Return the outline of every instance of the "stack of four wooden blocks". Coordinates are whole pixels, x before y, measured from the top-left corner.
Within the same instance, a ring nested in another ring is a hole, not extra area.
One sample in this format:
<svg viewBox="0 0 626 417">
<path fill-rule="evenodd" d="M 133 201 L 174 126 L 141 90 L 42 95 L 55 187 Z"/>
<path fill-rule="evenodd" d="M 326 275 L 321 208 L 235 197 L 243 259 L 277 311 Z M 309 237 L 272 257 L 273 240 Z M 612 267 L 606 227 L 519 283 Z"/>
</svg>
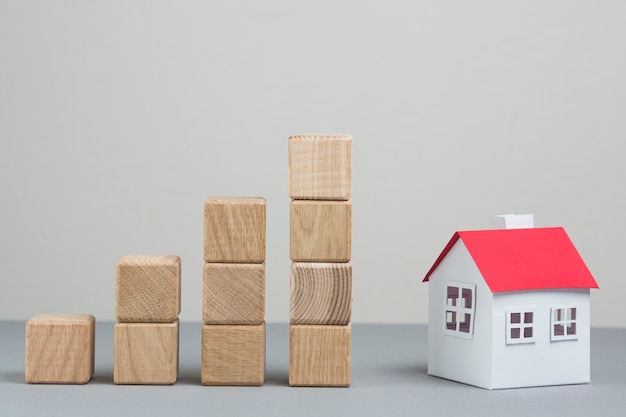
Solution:
<svg viewBox="0 0 626 417">
<path fill-rule="evenodd" d="M 348 386 L 350 382 L 352 277 L 351 254 L 351 137 L 347 135 L 305 135 L 290 137 L 288 141 L 289 153 L 289 194 L 291 199 L 290 218 L 290 257 L 292 261 L 290 285 L 290 346 L 289 383 L 293 386 Z"/>
</svg>

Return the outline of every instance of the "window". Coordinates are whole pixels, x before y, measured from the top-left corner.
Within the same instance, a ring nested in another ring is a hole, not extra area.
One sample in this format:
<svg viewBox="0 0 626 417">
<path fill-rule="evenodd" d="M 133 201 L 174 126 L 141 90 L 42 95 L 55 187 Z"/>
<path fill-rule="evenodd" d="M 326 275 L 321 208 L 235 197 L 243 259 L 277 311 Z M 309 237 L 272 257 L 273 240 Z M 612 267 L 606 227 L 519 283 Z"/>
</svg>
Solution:
<svg viewBox="0 0 626 417">
<path fill-rule="evenodd" d="M 475 306 L 475 285 L 455 282 L 448 282 L 445 287 L 444 324 L 444 334 L 465 338 L 473 339 L 473 330 Z"/>
<path fill-rule="evenodd" d="M 551 317 L 551 341 L 570 340 L 577 339 L 577 331 L 576 327 L 577 319 L 577 307 L 553 307 Z"/>
<path fill-rule="evenodd" d="M 534 321 L 535 313 L 533 308 L 526 308 L 522 309 L 510 310 L 506 312 L 506 343 L 510 344 L 535 343 Z"/>
</svg>

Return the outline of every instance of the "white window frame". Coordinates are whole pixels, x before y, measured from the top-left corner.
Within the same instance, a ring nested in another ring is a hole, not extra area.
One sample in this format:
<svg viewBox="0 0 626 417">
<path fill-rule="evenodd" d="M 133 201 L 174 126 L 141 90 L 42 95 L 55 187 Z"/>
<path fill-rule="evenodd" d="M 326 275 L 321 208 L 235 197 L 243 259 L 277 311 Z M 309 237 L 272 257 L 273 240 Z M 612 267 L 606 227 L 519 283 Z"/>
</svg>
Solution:
<svg viewBox="0 0 626 417">
<path fill-rule="evenodd" d="M 473 339 L 474 325 L 476 302 L 476 284 L 465 283 L 454 281 L 447 281 L 444 283 L 443 306 L 443 334 L 468 339 Z M 448 305 L 448 287 L 453 287 L 458 288 L 458 293 L 456 305 Z M 469 315 L 469 332 L 464 332 L 460 330 L 462 321 L 458 319 L 463 315 Z M 471 308 L 466 308 L 464 302 L 463 293 L 463 289 L 471 291 Z M 455 314 L 456 320 L 455 319 L 456 327 L 454 330 L 447 328 L 448 320 L 448 313 Z"/>
<path fill-rule="evenodd" d="M 535 307 L 525 307 L 506 310 L 506 345 L 517 344 L 522 344 L 535 343 L 536 330 L 535 325 L 537 317 Z M 513 338 L 511 334 L 512 329 L 519 329 L 520 334 L 520 338 Z M 520 323 L 513 323 L 512 320 L 513 314 L 520 314 Z M 528 328 L 532 329 L 532 336 L 527 338 L 524 334 L 524 330 Z M 532 321 L 528 322 L 526 320 L 526 313 L 532 313 Z"/>
<path fill-rule="evenodd" d="M 575 304 L 571 305 L 566 305 L 552 306 L 550 314 L 550 327 L 551 341 L 578 340 L 578 325 L 579 306 Z M 555 326 L 562 325 L 564 330 L 564 335 L 559 335 L 555 334 Z M 574 334 L 567 334 L 567 330 L 573 323 L 575 331 Z M 564 310 L 560 320 L 555 317 L 558 310 Z M 571 314 L 567 315 L 567 311 L 572 309 L 574 310 L 573 319 Z"/>
</svg>

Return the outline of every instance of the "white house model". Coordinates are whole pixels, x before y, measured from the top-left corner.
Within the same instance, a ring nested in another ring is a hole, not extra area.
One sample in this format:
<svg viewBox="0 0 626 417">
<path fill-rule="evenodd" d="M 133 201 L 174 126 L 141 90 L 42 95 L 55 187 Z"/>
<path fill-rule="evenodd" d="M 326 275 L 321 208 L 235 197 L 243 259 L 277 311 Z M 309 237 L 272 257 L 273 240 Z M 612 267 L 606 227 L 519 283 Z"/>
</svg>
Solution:
<svg viewBox="0 0 626 417">
<path fill-rule="evenodd" d="M 590 383 L 590 289 L 599 287 L 563 228 L 532 228 L 532 215 L 526 228 L 456 232 L 424 278 L 429 284 L 428 374 L 488 389 L 586 383 Z M 506 216 L 489 223 L 503 225 L 519 223 L 520 216 Z"/>
</svg>

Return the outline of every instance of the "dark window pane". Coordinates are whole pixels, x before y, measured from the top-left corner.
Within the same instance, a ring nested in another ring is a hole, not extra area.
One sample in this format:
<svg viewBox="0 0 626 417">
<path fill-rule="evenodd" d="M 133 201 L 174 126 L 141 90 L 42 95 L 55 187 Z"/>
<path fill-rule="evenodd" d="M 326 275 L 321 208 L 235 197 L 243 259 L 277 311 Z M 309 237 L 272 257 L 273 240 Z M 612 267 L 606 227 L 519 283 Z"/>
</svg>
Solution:
<svg viewBox="0 0 626 417">
<path fill-rule="evenodd" d="M 572 308 L 569 310 L 571 310 L 570 317 L 571 315 L 571 320 L 576 320 L 576 308 Z"/>
<path fill-rule="evenodd" d="M 524 330 L 524 338 L 532 338 L 533 336 L 533 328 L 531 327 L 525 327 Z"/>
<path fill-rule="evenodd" d="M 459 327 L 459 331 L 465 333 L 469 333 L 470 331 L 470 325 L 471 315 L 469 314 L 462 314 L 463 320 L 460 324 Z"/>
<path fill-rule="evenodd" d="M 520 329 L 518 328 L 514 328 L 510 329 L 511 337 L 511 339 L 519 339 L 520 337 Z"/>
<path fill-rule="evenodd" d="M 521 314 L 519 313 L 511 313 L 511 317 L 510 322 L 514 324 L 519 324 L 521 321 Z"/>
<path fill-rule="evenodd" d="M 449 298 L 458 298 L 459 291 L 459 287 L 449 286 L 447 288 L 447 294 Z"/>
<path fill-rule="evenodd" d="M 533 323 L 533 313 L 531 312 L 528 312 L 524 313 L 524 323 Z"/>
<path fill-rule="evenodd" d="M 456 312 L 450 311 L 446 311 L 446 329 L 456 331 Z"/>
<path fill-rule="evenodd" d="M 467 308 L 471 309 L 472 307 L 472 290 L 470 289 L 463 288 L 462 291 L 462 298 L 464 302 L 464 307 Z"/>
<path fill-rule="evenodd" d="M 554 327 L 554 335 L 557 336 L 562 336 L 565 334 L 564 331 L 564 326 L 561 324 L 555 324 Z"/>
<path fill-rule="evenodd" d="M 562 321 L 562 309 L 555 309 L 554 312 L 554 321 Z"/>
<path fill-rule="evenodd" d="M 567 335 L 576 335 L 576 323 L 574 322 L 572 323 L 570 323 L 567 327 Z"/>
<path fill-rule="evenodd" d="M 447 305 L 457 306 L 456 302 L 458 298 L 459 294 L 459 290 L 458 287 L 447 286 Z"/>
</svg>

